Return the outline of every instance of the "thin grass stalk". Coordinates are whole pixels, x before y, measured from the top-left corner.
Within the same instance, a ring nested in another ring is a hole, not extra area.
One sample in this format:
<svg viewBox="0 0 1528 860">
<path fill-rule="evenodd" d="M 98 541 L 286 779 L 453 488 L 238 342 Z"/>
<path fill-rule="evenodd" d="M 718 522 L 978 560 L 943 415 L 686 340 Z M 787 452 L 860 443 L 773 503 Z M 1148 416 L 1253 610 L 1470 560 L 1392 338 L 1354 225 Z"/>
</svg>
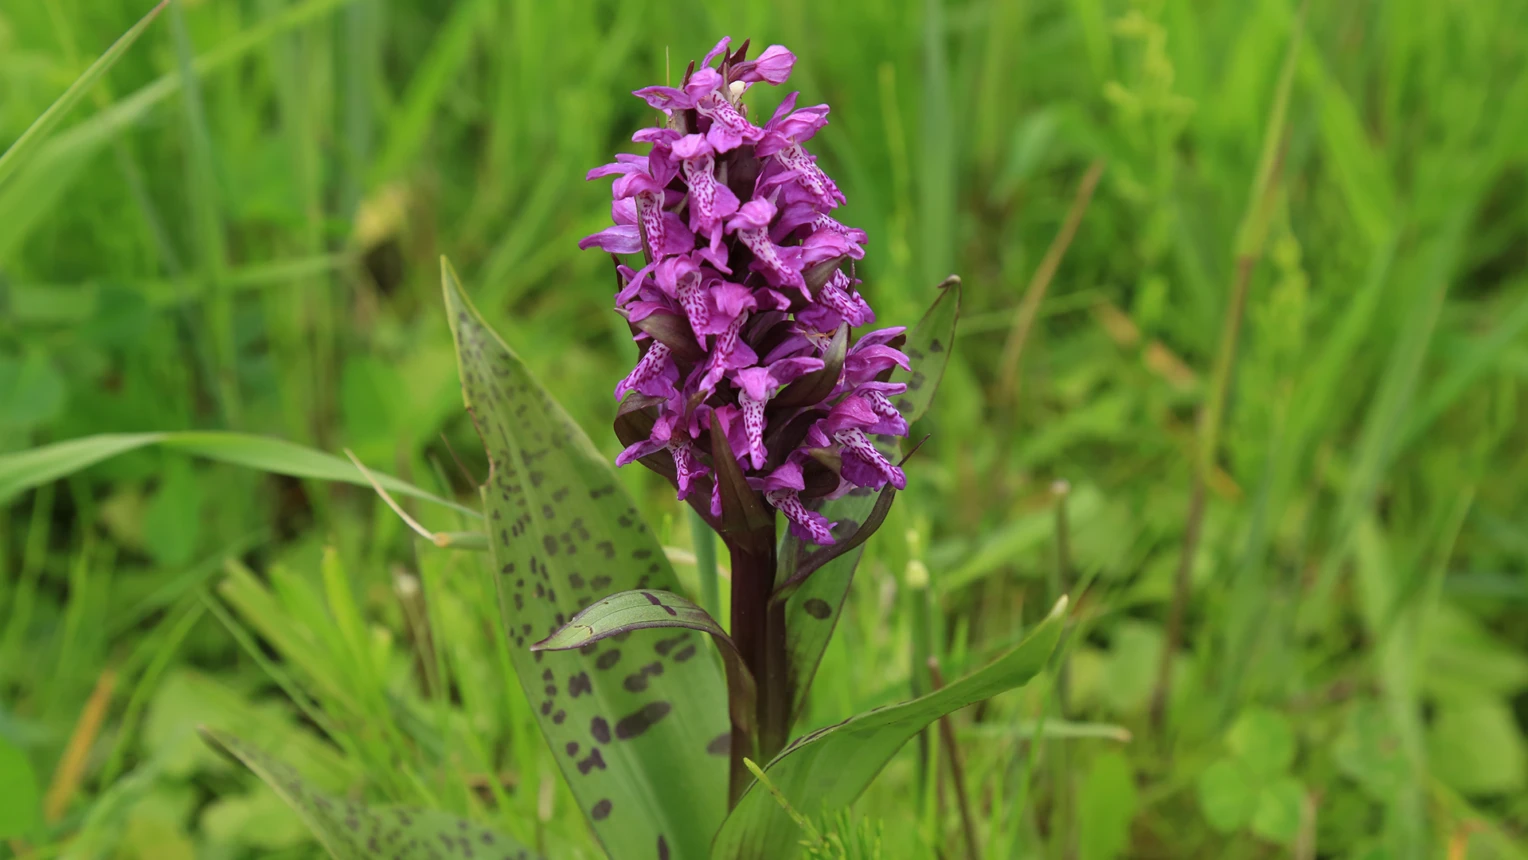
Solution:
<svg viewBox="0 0 1528 860">
<path fill-rule="evenodd" d="M 947 715 L 938 720 L 939 733 L 950 768 L 950 777 L 962 825 L 968 860 L 981 860 L 981 850 L 970 800 L 966 787 L 965 770 L 951 717 Z M 945 685 L 937 658 L 930 657 L 926 663 L 932 691 L 937 691 Z"/>
<path fill-rule="evenodd" d="M 1079 228 L 1106 165 L 1102 160 L 1094 160 L 1078 185 L 1072 202 L 1061 226 L 1033 275 L 1017 308 L 1005 343 L 1000 365 L 998 401 L 1012 408 L 1018 393 L 1018 375 L 1023 351 L 1043 300 L 1058 268 Z"/>
<path fill-rule="evenodd" d="M 1053 805 L 1051 833 L 1056 834 L 1060 858 L 1075 857 L 1076 838 L 1075 803 L 1068 743 L 1062 742 L 1054 745 L 1050 758 Z M 1055 560 L 1048 577 L 1048 601 L 1052 606 L 1067 592 L 1070 568 L 1070 541 L 1068 508 L 1070 484 L 1059 479 L 1052 486 L 1052 493 L 1055 497 Z M 1070 677 L 1068 653 L 1063 644 L 1056 653 L 1055 709 L 1058 719 L 1064 722 L 1069 718 L 1069 699 Z"/>
<path fill-rule="evenodd" d="M 1176 572 L 1164 646 L 1158 666 L 1157 676 L 1150 703 L 1150 724 L 1158 733 L 1163 728 L 1171 681 L 1173 656 L 1182 644 L 1187 604 L 1190 595 L 1192 568 L 1202 531 L 1207 478 L 1215 466 L 1219 437 L 1234 368 L 1251 275 L 1262 256 L 1288 142 L 1286 117 L 1301 39 L 1306 6 L 1303 2 L 1293 25 L 1291 41 L 1270 112 L 1258 168 L 1236 239 L 1236 265 L 1230 300 L 1223 321 L 1221 335 L 1211 379 L 1210 395 L 1198 414 L 1197 445 L 1182 551 Z"/>
</svg>

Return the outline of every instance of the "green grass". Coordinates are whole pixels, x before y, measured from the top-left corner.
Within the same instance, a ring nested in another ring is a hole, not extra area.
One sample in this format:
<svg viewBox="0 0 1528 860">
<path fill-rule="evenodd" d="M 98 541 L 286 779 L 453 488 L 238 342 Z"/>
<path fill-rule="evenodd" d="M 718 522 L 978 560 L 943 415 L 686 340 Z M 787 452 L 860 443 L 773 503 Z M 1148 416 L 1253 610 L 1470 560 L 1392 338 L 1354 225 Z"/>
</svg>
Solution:
<svg viewBox="0 0 1528 860">
<path fill-rule="evenodd" d="M 898 504 L 868 550 L 803 723 L 813 729 L 927 688 L 927 657 L 956 679 L 1020 638 L 1067 582 L 1078 615 L 1065 643 L 1065 691 L 1040 683 L 954 717 L 982 857 L 1344 857 L 1528 857 L 1528 437 L 1520 422 L 1528 375 L 1528 19 L 1518 0 L 1311 2 L 1301 26 L 1294 0 L 741 0 L 736 3 L 262 0 L 171 3 L 100 76 L 87 71 L 152 5 L 128 0 L 59 0 L 0 6 L 0 146 L 20 145 L 0 158 L 0 454 L 91 434 L 223 430 L 272 435 L 360 460 L 435 493 L 464 499 L 486 466 L 462 404 L 437 275 L 449 253 L 484 313 L 603 449 L 615 454 L 609 392 L 635 354 L 610 304 L 609 262 L 574 246 L 608 217 L 607 189 L 582 179 L 648 117 L 630 90 L 677 75 L 721 35 L 787 44 L 802 57 L 792 83 L 834 112 L 813 147 L 850 199 L 842 218 L 870 232 L 864 275 L 883 323 L 912 325 L 950 271 L 966 284 L 961 335 Z M 194 736 L 200 722 L 231 731 L 293 763 L 322 790 L 468 814 L 558 858 L 595 857 L 594 844 L 516 687 L 479 556 L 422 543 L 365 489 L 263 475 L 167 447 L 144 447 L 6 502 L 0 520 L 0 857 L 320 857 L 295 815 Z M 904 750 L 845 820 L 814 823 L 854 857 L 963 856 L 966 842 L 938 732 Z M 1093 161 L 1106 166 L 1084 217 L 1034 314 L 1009 400 L 1003 347 L 1031 281 Z M 1162 726 L 1149 719 L 1198 469 L 1205 501 Z M 693 546 L 687 516 L 650 473 L 621 472 L 678 559 Z M 1216 361 L 1242 255 L 1253 258 L 1235 356 Z M 406 500 L 431 530 L 470 531 L 469 518 Z M 1058 566 L 1054 481 L 1068 481 L 1068 551 Z M 1275 107 L 1297 26 L 1304 29 L 1282 112 Z M 677 565 L 694 599 L 714 592 L 692 562 Z"/>
</svg>

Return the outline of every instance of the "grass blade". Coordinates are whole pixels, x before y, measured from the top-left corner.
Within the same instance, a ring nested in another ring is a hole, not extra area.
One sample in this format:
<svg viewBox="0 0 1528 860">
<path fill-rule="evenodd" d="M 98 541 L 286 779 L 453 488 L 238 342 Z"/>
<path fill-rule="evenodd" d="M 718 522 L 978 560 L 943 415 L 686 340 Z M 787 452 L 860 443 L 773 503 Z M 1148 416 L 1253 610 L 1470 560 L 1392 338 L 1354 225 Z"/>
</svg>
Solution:
<svg viewBox="0 0 1528 860">
<path fill-rule="evenodd" d="M 23 492 L 77 472 L 121 454 L 155 444 L 214 460 L 281 475 L 372 486 L 371 478 L 387 490 L 443 505 L 477 518 L 478 512 L 394 477 L 371 471 L 364 473 L 344 459 L 280 439 L 221 431 L 189 431 L 128 434 L 104 434 L 72 440 L 0 456 L 0 505 Z"/>
<path fill-rule="evenodd" d="M 19 169 L 46 139 L 48 135 L 68 113 L 87 93 L 122 57 L 142 35 L 157 16 L 168 5 L 169 0 L 161 1 L 125 33 L 70 85 L 66 90 L 0 157 L 0 186 Z"/>
</svg>

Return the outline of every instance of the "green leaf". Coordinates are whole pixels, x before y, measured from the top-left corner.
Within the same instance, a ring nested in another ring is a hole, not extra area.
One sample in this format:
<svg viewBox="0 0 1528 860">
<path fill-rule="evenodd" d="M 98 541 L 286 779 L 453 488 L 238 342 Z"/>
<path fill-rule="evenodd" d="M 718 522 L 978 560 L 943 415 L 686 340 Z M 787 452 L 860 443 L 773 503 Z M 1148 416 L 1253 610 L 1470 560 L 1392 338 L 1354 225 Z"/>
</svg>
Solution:
<svg viewBox="0 0 1528 860">
<path fill-rule="evenodd" d="M 832 559 L 811 574 L 789 596 L 786 605 L 787 652 L 791 718 L 799 716 L 822 656 L 832 635 L 863 549 L 861 545 Z M 908 337 L 904 349 L 914 369 L 909 374 L 897 369 L 890 381 L 907 383 L 909 389 L 894 401 L 909 425 L 921 418 L 928 410 L 951 353 L 960 309 L 961 287 L 958 278 L 943 283 L 938 296 Z M 857 491 L 822 504 L 820 510 L 829 520 L 839 523 L 835 536 L 842 539 L 854 533 L 874 512 L 879 498 L 869 490 Z M 813 549 L 787 533 L 780 544 L 778 583 L 788 583 Z"/>
<path fill-rule="evenodd" d="M 759 500 L 759 495 L 749 487 L 719 421 L 712 421 L 710 431 L 711 455 L 722 508 L 723 538 L 732 544 L 761 556 L 768 552 L 774 519 L 774 510 L 766 511 Z"/>
<path fill-rule="evenodd" d="M 1045 620 L 1019 645 L 986 667 L 931 694 L 910 701 L 862 713 L 842 723 L 813 732 L 794 741 L 764 769 L 769 779 L 793 809 L 814 820 L 844 810 L 857 798 L 904 743 L 938 718 L 964 707 L 1027 683 L 1044 668 L 1059 639 L 1067 600 L 1063 597 Z M 750 787 L 717 834 L 711 853 L 712 860 L 746 860 L 787 856 L 799 837 L 794 821 L 771 794 L 756 782 Z"/>
<path fill-rule="evenodd" d="M 571 650 L 620 634 L 642 629 L 661 628 L 685 628 L 708 633 L 730 648 L 732 643 L 725 631 L 705 610 L 675 593 L 655 590 L 635 590 L 618 593 L 602 599 L 582 610 L 553 634 L 531 646 L 532 651 L 554 651 Z"/>
<path fill-rule="evenodd" d="M 372 486 L 366 475 L 346 460 L 284 440 L 230 432 L 192 431 L 96 435 L 0 456 L 0 505 L 22 492 L 79 471 L 116 456 L 154 444 L 223 462 L 288 476 Z M 394 477 L 368 470 L 384 489 L 430 501 L 478 518 L 478 512 L 440 497 Z"/>
<path fill-rule="evenodd" d="M 1343 729 L 1334 744 L 1333 757 L 1340 770 L 1365 788 L 1371 798 L 1386 802 L 1410 782 L 1410 770 L 1404 756 L 1399 754 L 1401 738 L 1382 705 L 1370 701 L 1359 701 L 1349 712 Z"/>
<path fill-rule="evenodd" d="M 1305 790 L 1301 783 L 1292 777 L 1285 776 L 1266 785 L 1259 794 L 1255 811 L 1251 820 L 1251 831 L 1266 840 L 1286 846 L 1292 846 L 1299 836 L 1305 803 Z"/>
<path fill-rule="evenodd" d="M 191 466 L 184 457 L 175 456 L 167 464 L 158 488 L 144 515 L 143 538 L 145 545 L 157 562 L 169 567 L 178 568 L 188 564 L 196 553 L 201 531 L 202 484 L 198 482 Z"/>
<path fill-rule="evenodd" d="M 1254 813 L 1258 800 L 1258 795 L 1251 775 L 1239 760 L 1226 758 L 1215 761 L 1201 773 L 1197 781 L 1197 790 L 1200 807 L 1208 823 L 1220 833 L 1232 833 L 1246 825 Z"/>
<path fill-rule="evenodd" d="M 9 741 L 4 735 L 0 735 L 0 774 L 6 774 L 0 781 L 0 839 L 26 838 L 31 836 L 35 828 L 41 823 L 40 806 L 40 791 L 32 765 L 24 751 Z"/>
<path fill-rule="evenodd" d="M 910 425 L 922 418 L 930 407 L 947 365 L 953 346 L 959 317 L 961 300 L 961 281 L 953 276 L 939 285 L 940 294 L 911 331 L 903 350 L 910 360 L 911 371 L 896 370 L 890 378 L 890 382 L 905 382 L 909 389 L 893 403 Z"/>
<path fill-rule="evenodd" d="M 612 858 L 700 858 L 725 812 L 729 734 L 725 683 L 715 661 L 704 658 L 696 631 L 684 630 L 649 643 L 616 635 L 573 652 L 531 652 L 528 646 L 562 627 L 579 610 L 621 590 L 678 591 L 678 582 L 663 550 L 615 476 L 613 466 L 471 307 L 449 262 L 441 260 L 445 300 L 457 347 L 466 403 L 488 451 L 491 475 L 482 490 L 503 620 L 512 645 L 513 665 L 573 794 Z"/>
<path fill-rule="evenodd" d="M 121 58 L 138 39 L 154 19 L 168 4 L 169 0 L 162 0 L 115 42 L 65 90 L 63 94 L 0 156 L 0 184 L 4 183 L 32 154 L 64 117 L 85 95 Z"/>
<path fill-rule="evenodd" d="M 1078 855 L 1081 860 L 1111 860 L 1122 855 L 1129 844 L 1130 827 L 1138 805 L 1138 795 L 1132 769 L 1127 758 L 1121 753 L 1111 751 L 1095 756 L 1082 782 L 1079 793 L 1079 817 L 1083 824 L 1078 833 Z"/>
<path fill-rule="evenodd" d="M 722 657 L 728 688 L 729 717 L 732 723 L 732 744 L 751 739 L 756 690 L 753 678 L 730 636 L 704 609 L 680 596 L 666 591 L 638 590 L 617 593 L 601 600 L 582 610 L 551 636 L 531 646 L 531 651 L 561 651 L 578 649 L 610 637 L 645 629 L 676 628 L 696 630 L 711 635 Z M 739 792 L 746 782 L 739 773 L 733 785 Z"/>
<path fill-rule="evenodd" d="M 1488 699 L 1472 701 L 1440 703 L 1428 737 L 1429 757 L 1433 771 L 1440 780 L 1462 793 L 1475 795 L 1492 794 L 1517 795 L 1528 785 L 1528 747 L 1517 725 L 1511 708 L 1500 700 Z"/>
<path fill-rule="evenodd" d="M 433 860 L 449 858 L 502 857 L 514 860 L 532 860 L 531 852 L 512 838 L 442 811 L 370 806 L 319 792 L 301 779 L 293 769 L 226 733 L 202 727 L 201 735 L 209 745 L 249 768 L 297 812 L 330 855 L 338 860 L 372 860 L 383 856 L 395 860 Z"/>
<path fill-rule="evenodd" d="M 66 401 L 67 383 L 48 357 L 38 352 L 32 352 L 20 361 L 0 355 L 0 430 L 26 433 L 38 426 L 54 420 L 62 410 Z"/>
<path fill-rule="evenodd" d="M 1285 773 L 1293 762 L 1296 752 L 1296 738 L 1288 719 L 1281 714 L 1265 708 L 1255 707 L 1243 711 L 1227 735 L 1227 745 L 1254 778 L 1260 781 L 1270 780 Z"/>
</svg>

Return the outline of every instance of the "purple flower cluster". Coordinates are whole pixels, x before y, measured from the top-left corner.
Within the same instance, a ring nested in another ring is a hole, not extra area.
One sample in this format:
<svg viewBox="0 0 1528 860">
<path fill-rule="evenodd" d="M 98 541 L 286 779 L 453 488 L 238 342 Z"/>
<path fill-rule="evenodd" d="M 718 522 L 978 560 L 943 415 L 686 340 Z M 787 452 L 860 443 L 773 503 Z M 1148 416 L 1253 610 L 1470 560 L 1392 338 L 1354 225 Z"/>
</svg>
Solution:
<svg viewBox="0 0 1528 860">
<path fill-rule="evenodd" d="M 906 387 L 886 380 L 894 368 L 908 369 L 900 327 L 869 332 L 848 346 L 848 329 L 875 321 L 874 313 L 857 290 L 851 262 L 863 258 L 866 235 L 830 215 L 845 197 L 802 145 L 827 123 L 827 105 L 797 108 L 793 92 L 762 127 L 750 122 L 740 99 L 753 83 L 784 83 L 796 60 L 783 46 L 770 46 L 755 60 L 746 60 L 748 44 L 731 53 L 725 38 L 676 87 L 652 86 L 634 92 L 667 116 L 663 126 L 639 130 L 631 139 L 652 145 L 648 155 L 619 154 L 614 163 L 589 171 L 588 179 L 614 175 L 613 226 L 583 239 L 580 248 L 598 247 L 614 255 L 642 254 L 644 265 L 636 271 L 617 260 L 617 302 L 643 352 L 633 371 L 614 389 L 624 414 L 641 413 L 650 422 L 617 459 L 618 466 L 639 460 L 672 477 L 681 499 L 709 489 L 711 515 L 722 516 L 720 484 L 712 471 L 711 426 L 717 422 L 749 486 L 788 518 L 792 533 L 803 540 L 830 545 L 832 523 L 802 500 L 839 495 L 856 488 L 905 487 L 905 476 L 871 442 L 872 435 L 906 436 L 908 426 L 890 401 Z"/>
</svg>

